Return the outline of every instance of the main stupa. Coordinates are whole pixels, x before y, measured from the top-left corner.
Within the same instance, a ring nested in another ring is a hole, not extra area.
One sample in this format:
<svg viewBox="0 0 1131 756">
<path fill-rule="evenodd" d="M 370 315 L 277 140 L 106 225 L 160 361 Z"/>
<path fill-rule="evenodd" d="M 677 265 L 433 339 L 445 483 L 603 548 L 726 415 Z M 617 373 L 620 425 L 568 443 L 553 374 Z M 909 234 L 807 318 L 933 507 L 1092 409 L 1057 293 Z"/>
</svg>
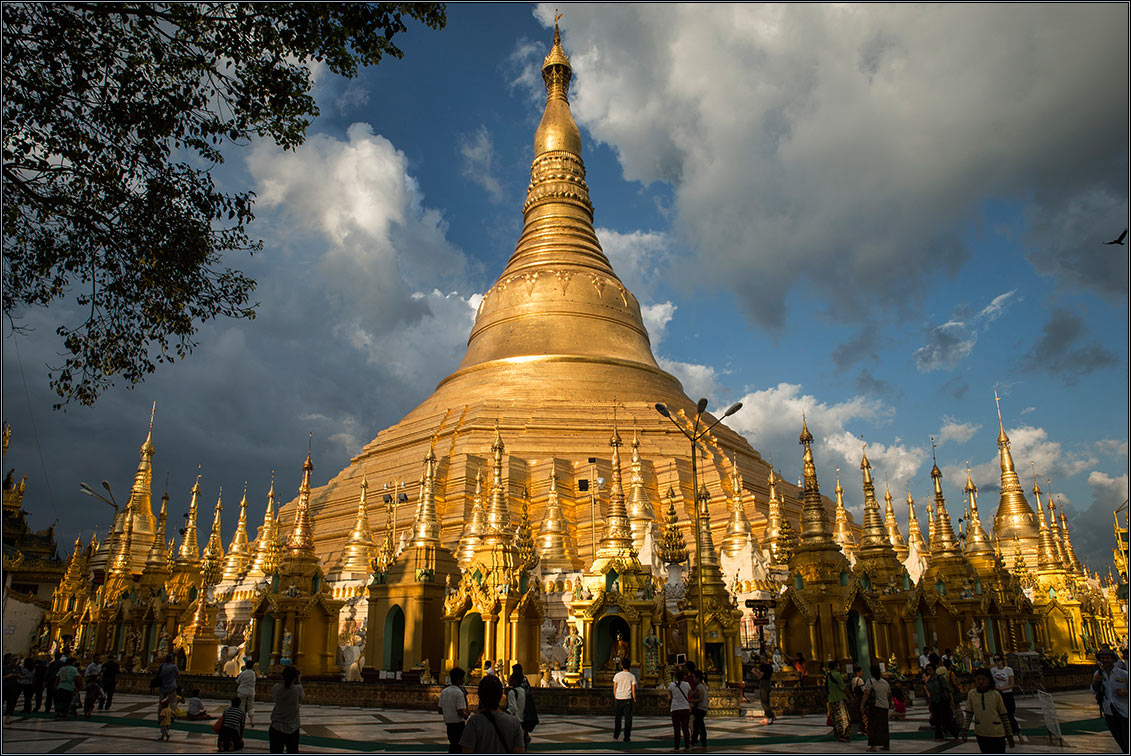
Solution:
<svg viewBox="0 0 1131 756">
<path fill-rule="evenodd" d="M 378 510 L 385 494 L 408 493 L 408 502 L 393 507 L 396 540 L 412 529 L 425 456 L 435 450 L 434 489 L 442 543 L 455 553 L 471 513 L 478 473 L 488 474 L 496 430 L 505 445 L 504 485 L 514 521 L 523 500 L 529 501 L 530 521 L 537 524 L 543 519 L 555 475 L 557 498 L 578 557 L 587 565 L 594 559 L 594 543 L 608 504 L 606 489 L 592 502 L 593 478 L 611 480 L 609 440 L 616 426 L 624 433 L 635 433 L 639 464 L 635 521 L 650 518 L 659 526 L 671 489 L 684 527 L 693 515 L 690 449 L 686 438 L 653 408 L 658 401 L 667 404 L 676 420 L 686 425 L 697 407 L 676 378 L 657 365 L 636 297 L 621 282 L 597 239 L 582 153 L 582 138 L 567 100 L 572 71 L 555 26 L 554 43 L 541 68 L 547 94 L 544 114 L 535 134 L 529 187 L 523 207 L 524 228 L 506 267 L 481 301 L 462 361 L 419 406 L 367 444 L 347 467 L 310 495 L 315 550 L 328 568 L 340 560 L 357 517 L 362 481 L 368 480 L 370 506 Z M 711 523 L 721 541 L 731 515 L 725 502 L 734 498 L 733 481 L 742 479 L 745 492 L 737 497 L 757 532 L 764 527 L 769 506 L 770 467 L 743 437 L 721 424 L 703 441 L 699 475 L 712 499 Z M 796 522 L 801 508 L 797 488 L 784 483 L 776 489 L 784 498 L 783 516 Z M 371 515 L 377 542 L 387 537 L 387 516 Z"/>
</svg>

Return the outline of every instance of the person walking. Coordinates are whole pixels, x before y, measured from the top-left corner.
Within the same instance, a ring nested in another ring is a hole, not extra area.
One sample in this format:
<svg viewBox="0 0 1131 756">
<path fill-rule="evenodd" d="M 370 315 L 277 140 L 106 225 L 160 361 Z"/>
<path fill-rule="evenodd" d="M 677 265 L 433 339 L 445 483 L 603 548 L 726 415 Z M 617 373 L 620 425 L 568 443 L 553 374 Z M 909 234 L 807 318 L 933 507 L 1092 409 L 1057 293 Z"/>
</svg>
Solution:
<svg viewBox="0 0 1131 756">
<path fill-rule="evenodd" d="M 512 666 L 512 670 L 506 691 L 506 711 L 517 718 L 524 732 L 524 741 L 527 745 L 531 739 L 530 734 L 538 723 L 533 694 L 521 664 L 517 663 Z"/>
<path fill-rule="evenodd" d="M 928 663 L 930 663 L 929 655 L 930 651 L 930 647 L 924 647 L 918 659 L 919 663 L 920 672 L 925 671 Z"/>
<path fill-rule="evenodd" d="M 53 660 L 48 664 L 45 674 L 46 699 L 45 708 L 45 712 L 51 712 L 55 702 L 57 681 L 58 672 L 66 662 L 64 655 L 59 651 L 55 652 Z"/>
<path fill-rule="evenodd" d="M 929 710 L 934 726 L 936 740 L 944 740 L 944 733 L 949 732 L 954 739 L 958 739 L 959 733 L 959 728 L 955 719 L 952 704 L 951 690 L 945 675 L 938 674 L 933 663 L 929 663 L 923 676 L 928 699 Z"/>
<path fill-rule="evenodd" d="M 61 665 L 56 676 L 55 695 L 55 719 L 65 719 L 70 712 L 77 685 L 80 683 L 81 677 L 77 668 L 77 660 Z"/>
<path fill-rule="evenodd" d="M 20 677 L 22 668 L 16 655 L 8 652 L 3 657 L 3 700 L 5 712 L 5 724 L 10 723 L 18 700 L 21 688 Z"/>
<path fill-rule="evenodd" d="M 88 672 L 84 674 L 85 682 L 85 687 L 83 701 L 83 713 L 85 718 L 89 719 L 95 707 L 99 702 L 103 694 L 100 679 L 100 675 L 96 674 L 90 675 L 89 671 L 96 665 L 93 663 L 87 667 Z"/>
<path fill-rule="evenodd" d="M 175 707 L 176 697 L 178 690 L 178 684 L 177 679 L 179 672 L 178 666 L 175 664 L 173 654 L 167 654 L 157 673 L 156 680 L 158 684 L 158 700 L 169 699 L 171 705 Z"/>
<path fill-rule="evenodd" d="M 839 669 L 839 661 L 833 660 L 827 664 L 825 676 L 827 692 L 828 715 L 832 725 L 834 738 L 840 742 L 849 742 L 851 725 L 847 702 L 846 683 Z"/>
<path fill-rule="evenodd" d="M 763 710 L 762 724 L 767 725 L 774 723 L 775 717 L 771 704 L 771 698 L 772 678 L 774 670 L 770 655 L 761 655 L 759 664 L 755 667 L 754 673 L 758 683 L 760 700 Z"/>
<path fill-rule="evenodd" d="M 1128 671 L 1116 665 L 1117 657 L 1111 649 L 1105 648 L 1097 652 L 1097 660 L 1100 665 L 1093 678 L 1093 687 L 1104 718 L 1114 739 L 1124 753 L 1128 753 L 1128 698 L 1129 680 Z"/>
<path fill-rule="evenodd" d="M 981 753 L 1004 753 L 1007 741 L 1010 748 L 1014 746 L 1013 732 L 1007 720 L 1008 711 L 1000 692 L 994 688 L 995 678 L 991 670 L 980 668 L 974 671 L 975 688 L 969 691 L 966 701 L 966 709 L 973 718 L 976 739 Z"/>
<path fill-rule="evenodd" d="M 521 724 L 518 719 L 504 711 L 499 710 L 500 701 L 503 696 L 503 686 L 497 676 L 485 674 L 480 681 L 478 688 L 479 710 L 468 719 L 459 743 L 464 753 L 524 753 L 526 749 Z"/>
<path fill-rule="evenodd" d="M 636 696 L 637 678 L 630 670 L 630 660 L 622 657 L 621 663 L 622 669 L 613 678 L 613 689 L 615 713 L 613 740 L 617 740 L 620 736 L 623 718 L 624 730 L 624 742 L 630 742 L 633 718 L 633 712 Z"/>
<path fill-rule="evenodd" d="M 863 693 L 866 682 L 863 676 L 863 670 L 857 667 L 850 683 L 849 687 L 852 698 L 852 708 L 849 713 L 854 715 L 854 722 L 859 723 L 860 734 L 867 737 L 867 710 L 864 704 L 864 698 Z"/>
<path fill-rule="evenodd" d="M 39 712 L 44 705 L 43 698 L 44 689 L 46 685 L 48 663 L 43 659 L 38 657 L 33 661 L 35 662 L 33 686 L 34 686 L 35 700 L 34 712 Z M 48 697 L 48 707 L 50 703 L 50 699 Z"/>
<path fill-rule="evenodd" d="M 685 674 L 683 669 L 676 669 L 674 673 L 674 681 L 668 684 L 668 691 L 670 702 L 670 714 L 673 726 L 674 738 L 674 750 L 679 750 L 680 735 L 682 731 L 685 745 L 684 750 L 690 750 L 691 740 L 689 724 L 691 704 L 691 685 L 684 680 Z"/>
<path fill-rule="evenodd" d="M 462 753 L 460 742 L 469 714 L 468 709 L 467 694 L 463 684 L 465 677 L 465 671 L 459 667 L 453 667 L 449 674 L 450 683 L 441 692 L 439 699 L 439 706 L 446 728 L 449 745 L 449 753 Z"/>
<path fill-rule="evenodd" d="M 268 734 L 270 753 L 298 753 L 301 707 L 304 697 L 303 687 L 300 682 L 301 674 L 298 668 L 289 664 L 282 672 L 282 683 L 277 683 L 273 689 L 274 707 L 271 714 L 270 725 Z"/>
<path fill-rule="evenodd" d="M 217 747 L 219 751 L 235 751 L 242 750 L 244 746 L 243 735 L 246 719 L 246 711 L 243 707 L 243 698 L 238 695 L 232 698 L 229 706 L 222 714 L 219 721 L 220 727 L 218 732 Z"/>
<path fill-rule="evenodd" d="M 167 698 L 159 700 L 159 709 L 158 720 L 160 731 L 157 741 L 168 741 L 170 738 L 170 729 L 174 718 L 173 707 L 173 703 Z"/>
<path fill-rule="evenodd" d="M 37 660 L 30 656 L 25 659 L 21 667 L 18 679 L 19 691 L 24 697 L 23 714 L 30 714 L 32 710 L 32 700 L 35 690 L 36 664 Z"/>
<path fill-rule="evenodd" d="M 116 687 L 117 679 L 120 670 L 120 666 L 115 655 L 111 653 L 107 656 L 107 660 L 102 664 L 102 680 L 103 698 L 100 704 L 100 710 L 109 711 Z"/>
<path fill-rule="evenodd" d="M 1013 669 L 1005 665 L 1003 656 L 997 653 L 993 659 L 994 665 L 989 671 L 992 675 L 995 687 L 1003 700 L 1007 713 L 1009 725 L 1018 742 L 1024 742 L 1015 714 L 1016 710 L 1016 702 L 1014 694 L 1015 679 Z"/>
<path fill-rule="evenodd" d="M 693 705 L 691 711 L 693 720 L 691 736 L 691 741 L 693 745 L 697 742 L 705 749 L 707 744 L 707 733 L 705 727 L 705 719 L 709 706 L 709 692 L 703 671 L 698 671 L 693 675 L 692 680 L 695 686 L 691 700 Z"/>
<path fill-rule="evenodd" d="M 236 677 L 236 694 L 241 700 L 241 706 L 246 716 L 246 726 L 254 726 L 253 710 L 257 676 L 251 659 L 246 659 L 244 668 Z"/>
<path fill-rule="evenodd" d="M 870 669 L 871 679 L 865 684 L 864 693 L 864 700 L 868 710 L 868 752 L 875 752 L 878 748 L 886 751 L 890 750 L 889 713 L 891 690 L 890 685 L 881 675 L 879 664 L 873 664 Z"/>
</svg>

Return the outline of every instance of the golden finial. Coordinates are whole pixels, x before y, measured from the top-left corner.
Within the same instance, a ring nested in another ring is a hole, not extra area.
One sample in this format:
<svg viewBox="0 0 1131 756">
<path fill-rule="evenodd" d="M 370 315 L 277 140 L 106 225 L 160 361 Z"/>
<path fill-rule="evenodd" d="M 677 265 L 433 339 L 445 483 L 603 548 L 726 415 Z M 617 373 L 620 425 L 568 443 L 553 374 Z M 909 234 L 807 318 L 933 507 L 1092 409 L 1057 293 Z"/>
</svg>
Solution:
<svg viewBox="0 0 1131 756">
<path fill-rule="evenodd" d="M 221 537 L 222 489 L 221 485 L 214 511 L 214 518 L 208 541 L 202 557 L 201 570 L 206 585 L 214 585 L 220 581 L 224 555 Z"/>
<path fill-rule="evenodd" d="M 999 422 L 999 433 L 998 442 L 999 446 L 1010 443 L 1004 428 L 1000 405 L 1000 399 L 995 387 L 994 394 L 996 409 Z"/>
<path fill-rule="evenodd" d="M 201 465 L 199 464 L 194 484 L 191 490 L 189 509 L 180 549 L 176 562 L 186 566 L 193 566 L 199 563 L 200 558 L 197 533 L 197 519 L 200 493 Z"/>
</svg>

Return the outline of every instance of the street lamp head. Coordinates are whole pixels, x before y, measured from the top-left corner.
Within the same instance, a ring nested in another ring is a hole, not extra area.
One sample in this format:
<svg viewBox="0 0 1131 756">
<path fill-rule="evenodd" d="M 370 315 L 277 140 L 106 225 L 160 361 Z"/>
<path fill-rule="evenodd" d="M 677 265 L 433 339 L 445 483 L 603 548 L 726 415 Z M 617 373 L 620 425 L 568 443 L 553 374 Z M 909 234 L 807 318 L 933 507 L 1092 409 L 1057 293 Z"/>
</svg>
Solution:
<svg viewBox="0 0 1131 756">
<path fill-rule="evenodd" d="M 697 404 L 697 412 L 700 414 L 706 410 L 708 403 L 708 398 L 700 398 Z"/>
<path fill-rule="evenodd" d="M 102 480 L 101 483 L 102 487 L 109 492 L 111 491 L 109 482 L 106 480 Z"/>
<path fill-rule="evenodd" d="M 664 403 L 655 403 L 655 408 L 661 415 L 667 418 L 671 417 L 670 411 Z"/>
<path fill-rule="evenodd" d="M 727 409 L 723 416 L 724 418 L 730 416 L 734 414 L 741 409 L 743 405 L 742 402 L 736 402 Z"/>
</svg>

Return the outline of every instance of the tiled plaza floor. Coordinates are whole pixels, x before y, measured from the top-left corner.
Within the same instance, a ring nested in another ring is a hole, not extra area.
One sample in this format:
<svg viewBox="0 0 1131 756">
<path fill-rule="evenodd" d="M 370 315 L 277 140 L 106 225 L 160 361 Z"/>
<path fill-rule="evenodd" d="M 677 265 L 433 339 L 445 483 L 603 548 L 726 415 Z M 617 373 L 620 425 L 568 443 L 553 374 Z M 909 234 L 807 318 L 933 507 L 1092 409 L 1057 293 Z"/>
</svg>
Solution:
<svg viewBox="0 0 1131 756">
<path fill-rule="evenodd" d="M 215 739 L 208 722 L 176 722 L 170 743 L 157 743 L 156 701 L 149 696 L 123 695 L 116 697 L 113 711 L 84 720 L 56 720 L 45 714 L 17 715 L 2 729 L 3 753 L 191 753 L 215 751 Z M 303 707 L 301 749 L 305 752 L 445 752 L 446 734 L 438 713 L 387 709 L 380 710 L 310 705 Z M 708 752 L 864 753 L 867 741 L 854 733 L 852 742 L 841 746 L 830 739 L 823 715 L 781 717 L 771 726 L 760 725 L 760 710 L 752 707 L 744 717 L 708 719 Z M 631 743 L 611 742 L 612 718 L 544 714 L 531 744 L 530 751 L 602 753 L 622 751 L 649 753 L 672 751 L 670 720 L 658 717 L 635 717 Z M 1050 743 L 1044 735 L 1044 720 L 1035 697 L 1022 697 L 1018 702 L 1018 717 L 1027 739 L 1010 753 L 1115 753 L 1118 748 L 1099 717 L 1094 699 L 1087 691 L 1056 695 L 1057 713 L 1064 737 L 1064 747 Z M 956 743 L 934 741 L 925 706 L 914 706 L 903 722 L 892 722 L 892 748 L 895 753 L 977 753 L 976 742 Z M 246 753 L 266 752 L 270 703 L 258 702 L 255 707 L 255 725 L 245 733 Z M 205 700 L 210 712 L 218 713 L 225 705 L 218 700 Z"/>
</svg>

